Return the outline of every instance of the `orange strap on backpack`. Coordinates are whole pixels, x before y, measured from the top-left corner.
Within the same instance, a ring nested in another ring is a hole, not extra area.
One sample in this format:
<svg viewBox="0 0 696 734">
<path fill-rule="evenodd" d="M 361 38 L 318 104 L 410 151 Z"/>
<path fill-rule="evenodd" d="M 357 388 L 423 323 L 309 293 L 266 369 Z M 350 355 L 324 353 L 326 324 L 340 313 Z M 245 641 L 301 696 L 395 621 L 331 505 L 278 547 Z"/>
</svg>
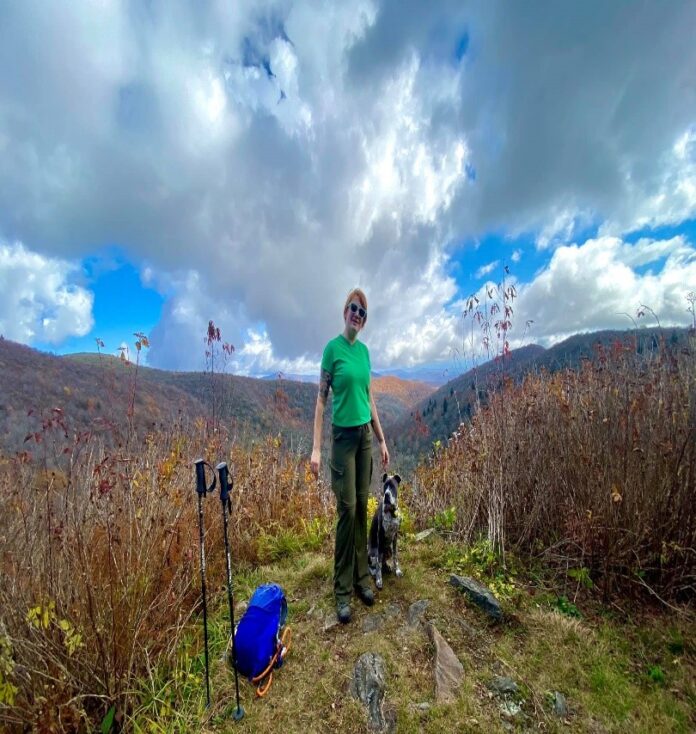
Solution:
<svg viewBox="0 0 696 734">
<path fill-rule="evenodd" d="M 251 679 L 252 684 L 257 684 L 256 697 L 262 697 L 269 691 L 273 678 L 273 670 L 276 666 L 277 660 L 283 661 L 289 651 L 291 635 L 290 628 L 286 626 L 283 631 L 276 650 L 267 667 L 262 673 Z"/>
</svg>

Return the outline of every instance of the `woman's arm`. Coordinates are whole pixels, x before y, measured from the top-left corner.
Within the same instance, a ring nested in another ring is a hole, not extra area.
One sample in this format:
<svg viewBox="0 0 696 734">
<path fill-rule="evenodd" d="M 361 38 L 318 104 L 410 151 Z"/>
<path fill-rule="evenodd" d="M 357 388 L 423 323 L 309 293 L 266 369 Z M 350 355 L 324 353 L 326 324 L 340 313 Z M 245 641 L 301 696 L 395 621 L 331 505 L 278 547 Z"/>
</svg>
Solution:
<svg viewBox="0 0 696 734">
<path fill-rule="evenodd" d="M 381 456 L 383 465 L 386 469 L 390 459 L 384 435 L 380 422 L 375 402 L 371 390 L 370 393 L 370 398 L 371 420 L 373 431 L 379 443 Z"/>
<path fill-rule="evenodd" d="M 318 477 L 321 460 L 321 444 L 324 410 L 332 379 L 331 373 L 322 369 L 321 371 L 320 382 L 315 411 L 313 431 L 313 448 L 310 463 L 310 468 L 315 477 Z"/>
</svg>

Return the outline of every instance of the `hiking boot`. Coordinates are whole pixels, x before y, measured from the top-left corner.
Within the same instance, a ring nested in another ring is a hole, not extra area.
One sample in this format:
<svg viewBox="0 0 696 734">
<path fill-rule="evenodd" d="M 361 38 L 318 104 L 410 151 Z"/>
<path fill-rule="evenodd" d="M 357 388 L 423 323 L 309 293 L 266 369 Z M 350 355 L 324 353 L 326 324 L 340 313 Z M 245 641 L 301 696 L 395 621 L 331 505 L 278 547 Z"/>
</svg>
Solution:
<svg viewBox="0 0 696 734">
<path fill-rule="evenodd" d="M 372 590 L 368 587 L 356 586 L 355 591 L 357 595 L 364 604 L 369 607 L 373 605 L 375 600 L 374 594 Z"/>
<path fill-rule="evenodd" d="M 350 622 L 351 618 L 351 609 L 348 603 L 344 602 L 338 602 L 337 605 L 337 615 L 338 621 L 342 624 L 346 624 Z"/>
</svg>

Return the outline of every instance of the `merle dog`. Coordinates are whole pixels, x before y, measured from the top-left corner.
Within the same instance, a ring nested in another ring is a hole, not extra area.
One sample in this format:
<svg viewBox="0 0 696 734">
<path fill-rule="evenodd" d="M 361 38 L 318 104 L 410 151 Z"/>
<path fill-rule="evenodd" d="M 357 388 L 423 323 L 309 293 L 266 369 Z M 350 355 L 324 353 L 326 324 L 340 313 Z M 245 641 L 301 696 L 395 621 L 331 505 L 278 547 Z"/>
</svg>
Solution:
<svg viewBox="0 0 696 734">
<path fill-rule="evenodd" d="M 397 513 L 398 486 L 402 478 L 397 474 L 390 476 L 385 473 L 382 478 L 383 490 L 377 511 L 372 520 L 368 544 L 368 552 L 369 570 L 374 579 L 377 588 L 381 590 L 383 585 L 382 576 L 383 571 L 390 571 L 386 561 L 391 558 L 394 572 L 400 578 L 403 574 L 398 563 L 397 548 L 397 539 L 400 522 L 400 518 Z"/>
</svg>

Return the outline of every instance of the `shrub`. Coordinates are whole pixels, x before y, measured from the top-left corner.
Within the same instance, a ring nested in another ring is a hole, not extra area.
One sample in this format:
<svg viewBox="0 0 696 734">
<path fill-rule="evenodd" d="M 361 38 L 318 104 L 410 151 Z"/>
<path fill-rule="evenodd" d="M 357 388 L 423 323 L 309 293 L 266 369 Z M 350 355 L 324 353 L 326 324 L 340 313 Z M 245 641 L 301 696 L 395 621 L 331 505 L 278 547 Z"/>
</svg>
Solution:
<svg viewBox="0 0 696 734">
<path fill-rule="evenodd" d="M 605 595 L 627 585 L 674 598 L 693 595 L 696 566 L 696 428 L 696 366 L 691 348 L 673 351 L 663 342 L 658 351 L 638 353 L 635 341 L 617 342 L 608 351 L 599 346 L 595 360 L 574 371 L 531 375 L 520 385 L 506 384 L 489 402 L 433 459 L 419 465 L 409 503 L 419 518 L 446 517 L 453 507 L 456 512 L 453 530 L 466 542 L 485 534 L 499 553 L 511 548 L 518 553 L 540 556 L 565 568 L 585 569 L 577 582 L 586 587 L 598 582 Z"/>
<path fill-rule="evenodd" d="M 198 519 L 192 459 L 201 456 L 227 460 L 234 478 L 229 534 L 235 560 L 257 561 L 260 529 L 276 534 L 275 549 L 286 549 L 294 537 L 306 547 L 315 546 L 327 531 L 334 511 L 327 491 L 311 479 L 304 460 L 286 451 L 279 439 L 268 438 L 247 451 L 239 446 L 223 449 L 221 433 L 208 445 L 192 439 L 202 431 L 172 432 L 148 435 L 140 445 L 113 451 L 89 434 L 72 435 L 62 418 L 51 422 L 32 440 L 50 463 L 25 452 L 0 464 L 0 495 L 3 505 L 0 526 L 0 718 L 8 729 L 52 731 L 95 730 L 108 716 L 118 725 L 130 709 L 137 680 L 161 660 L 173 657 L 182 631 L 199 604 Z M 214 495 L 204 500 L 209 593 L 224 588 L 224 557 L 219 502 Z"/>
</svg>

